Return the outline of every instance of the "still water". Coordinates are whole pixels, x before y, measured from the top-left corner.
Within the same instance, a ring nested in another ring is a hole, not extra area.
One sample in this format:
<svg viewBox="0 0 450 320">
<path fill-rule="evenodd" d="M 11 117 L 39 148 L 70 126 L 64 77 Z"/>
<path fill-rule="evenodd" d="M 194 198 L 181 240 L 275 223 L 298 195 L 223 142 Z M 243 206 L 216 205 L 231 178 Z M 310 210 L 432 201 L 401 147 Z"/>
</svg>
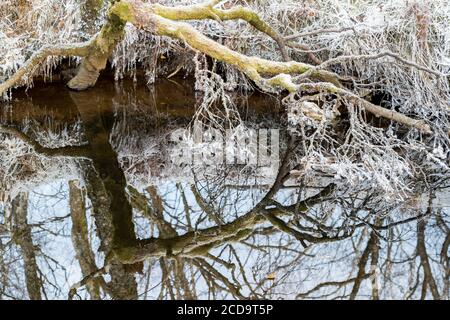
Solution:
<svg viewBox="0 0 450 320">
<path fill-rule="evenodd" d="M 225 116 L 216 118 L 217 131 L 201 132 L 217 148 L 212 151 L 204 144 L 197 145 L 185 135 L 196 125 L 193 119 L 201 119 L 202 94 L 195 92 L 192 82 L 185 80 L 162 80 L 151 87 L 126 81 L 115 84 L 105 77 L 94 88 L 84 92 L 72 92 L 59 84 L 52 84 L 14 93 L 12 101 L 0 107 L 0 299 L 300 299 L 397 298 L 402 299 L 439 297 L 448 299 L 449 289 L 448 249 L 450 241 L 447 208 L 441 208 L 428 220 L 415 218 L 423 213 L 421 208 L 393 206 L 389 214 L 370 211 L 378 206 L 368 197 L 337 196 L 332 176 L 307 184 L 301 180 L 293 149 L 293 142 L 285 128 L 282 108 L 277 98 L 256 93 L 249 96 L 233 94 L 233 103 L 238 111 L 234 123 L 225 123 Z M 231 149 L 232 162 L 225 161 L 230 150 L 225 143 L 227 125 L 236 139 L 255 140 L 256 144 L 246 142 L 247 161 L 238 161 L 239 153 Z M 211 156 L 208 163 L 195 161 L 195 153 L 181 154 L 188 161 L 178 162 L 180 140 L 186 148 Z M 262 140 L 270 141 L 267 153 L 272 161 L 260 163 Z M 173 136 L 178 129 L 185 134 Z"/>
</svg>

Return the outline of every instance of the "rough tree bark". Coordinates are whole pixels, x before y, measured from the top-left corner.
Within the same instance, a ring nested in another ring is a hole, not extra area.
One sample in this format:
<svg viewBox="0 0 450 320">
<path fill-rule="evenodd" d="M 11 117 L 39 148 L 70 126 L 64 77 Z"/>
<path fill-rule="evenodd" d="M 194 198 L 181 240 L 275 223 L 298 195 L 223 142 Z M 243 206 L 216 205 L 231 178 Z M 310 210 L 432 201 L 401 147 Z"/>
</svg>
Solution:
<svg viewBox="0 0 450 320">
<path fill-rule="evenodd" d="M 69 181 L 69 190 L 70 212 L 72 223 L 72 236 L 71 234 L 72 241 L 75 251 L 76 259 L 78 260 L 82 273 L 83 277 L 85 277 L 97 270 L 95 262 L 95 257 L 92 251 L 89 239 L 88 226 L 86 217 L 85 202 L 83 193 L 77 181 Z M 92 299 L 96 300 L 100 299 L 100 292 L 99 279 L 97 278 L 86 285 L 88 291 Z"/>
<path fill-rule="evenodd" d="M 14 224 L 13 237 L 15 241 L 20 247 L 23 257 L 26 286 L 30 300 L 41 300 L 42 298 L 41 294 L 42 284 L 36 260 L 35 247 L 33 243 L 31 228 L 28 222 L 27 216 L 28 212 L 28 194 L 21 192 L 12 200 L 11 207 L 11 213 L 14 220 Z"/>
<path fill-rule="evenodd" d="M 417 252 L 420 258 L 421 265 L 423 269 L 424 274 L 423 287 L 424 293 L 429 288 L 434 300 L 440 300 L 440 296 L 436 282 L 435 278 L 434 278 L 430 263 L 428 254 L 426 249 L 425 238 L 425 233 L 427 222 L 424 218 L 417 221 Z"/>
<path fill-rule="evenodd" d="M 110 121 L 102 121 L 109 113 L 101 108 L 98 112 L 97 106 L 106 104 L 109 108 L 112 107 L 111 97 L 98 97 L 97 101 L 92 101 L 89 96 L 85 96 L 81 93 L 73 93 L 71 97 L 78 109 L 83 120 L 85 136 L 89 142 L 90 151 L 88 155 L 91 161 L 80 161 L 80 167 L 86 187 L 87 195 L 91 202 L 98 236 L 101 242 L 101 249 L 105 254 L 108 260 L 117 245 L 127 244 L 132 245 L 137 241 L 132 220 L 132 209 L 125 195 L 126 183 L 125 178 L 117 160 L 117 156 L 109 141 L 110 127 L 105 127 L 104 123 L 114 123 Z M 137 284 L 131 269 L 119 261 L 111 261 L 110 268 L 111 281 L 106 286 L 113 299 L 137 299 Z"/>
</svg>

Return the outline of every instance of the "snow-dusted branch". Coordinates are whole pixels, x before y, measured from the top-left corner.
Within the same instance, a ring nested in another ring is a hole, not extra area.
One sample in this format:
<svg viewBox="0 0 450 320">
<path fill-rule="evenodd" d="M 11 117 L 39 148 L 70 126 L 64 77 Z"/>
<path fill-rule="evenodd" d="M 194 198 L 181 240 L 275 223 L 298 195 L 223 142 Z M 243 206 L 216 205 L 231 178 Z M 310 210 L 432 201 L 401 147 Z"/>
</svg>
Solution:
<svg viewBox="0 0 450 320">
<path fill-rule="evenodd" d="M 10 89 L 24 84 L 28 77 L 32 76 L 34 72 L 40 65 L 46 59 L 51 56 L 64 56 L 68 57 L 73 56 L 84 57 L 88 55 L 90 51 L 91 42 L 84 42 L 86 43 L 64 45 L 58 46 L 47 46 L 41 49 L 37 52 L 32 55 L 23 66 L 19 68 L 14 75 L 4 82 L 0 84 L 0 97 L 4 94 Z"/>
<path fill-rule="evenodd" d="M 162 17 L 175 21 L 182 20 L 198 20 L 211 19 L 219 21 L 234 20 L 243 20 L 253 26 L 257 30 L 266 34 L 274 40 L 278 45 L 284 61 L 290 61 L 289 55 L 286 49 L 285 41 L 279 33 L 261 18 L 257 13 L 246 7 L 238 6 L 225 10 L 214 7 L 221 1 L 210 1 L 198 5 L 169 7 L 156 4 L 152 6 L 155 13 Z"/>
<path fill-rule="evenodd" d="M 4 92 L 11 87 L 20 83 L 26 75 L 30 73 L 47 57 L 53 55 L 75 55 L 85 57 L 76 76 L 67 84 L 70 88 L 80 90 L 85 89 L 95 84 L 100 71 L 106 66 L 106 62 L 116 44 L 121 39 L 125 23 L 132 23 L 137 27 L 148 31 L 160 36 L 166 36 L 183 41 L 190 47 L 195 50 L 206 54 L 213 58 L 235 67 L 246 75 L 265 91 L 272 91 L 277 88 L 285 89 L 292 93 L 301 90 L 309 91 L 313 90 L 333 92 L 362 107 L 372 114 L 392 120 L 429 134 L 431 130 L 430 126 L 422 120 L 416 120 L 398 112 L 375 105 L 370 102 L 343 88 L 338 75 L 324 69 L 331 64 L 346 60 L 376 59 L 387 56 L 391 57 L 409 66 L 437 75 L 441 75 L 440 73 L 406 60 L 391 52 L 385 52 L 375 55 L 343 56 L 329 60 L 315 67 L 308 64 L 296 61 L 279 62 L 241 54 L 207 37 L 191 25 L 178 20 L 199 20 L 203 19 L 230 20 L 243 19 L 278 42 L 284 53 L 284 39 L 254 12 L 246 8 L 240 7 L 224 10 L 216 8 L 218 1 L 209 1 L 203 4 L 183 6 L 168 7 L 157 4 L 147 4 L 137 0 L 123 0 L 112 5 L 109 10 L 107 22 L 91 42 L 84 44 L 45 48 L 33 55 L 21 69 L 13 76 L 0 86 L 0 94 Z M 306 79 L 311 79 L 320 83 L 304 83 L 296 84 L 291 75 L 302 75 Z M 318 30 L 306 34 L 311 35 L 326 32 L 343 32 L 347 28 Z"/>
<path fill-rule="evenodd" d="M 355 105 L 360 107 L 376 116 L 392 120 L 412 128 L 415 128 L 426 134 L 431 134 L 432 132 L 430 125 L 423 120 L 416 120 L 394 110 L 387 109 L 376 105 L 343 88 L 339 88 L 330 83 L 303 83 L 299 85 L 299 90 L 311 93 L 324 92 L 332 93 L 344 98 Z"/>
<path fill-rule="evenodd" d="M 398 54 L 392 52 L 386 51 L 377 54 L 367 55 L 349 55 L 341 56 L 334 58 L 328 60 L 316 67 L 319 69 L 324 69 L 334 64 L 343 62 L 347 61 L 368 60 L 374 60 L 379 59 L 385 57 L 390 57 L 406 65 L 417 69 L 434 75 L 440 77 L 444 77 L 449 76 L 437 71 L 433 70 L 424 66 L 413 62 L 403 58 Z"/>
<path fill-rule="evenodd" d="M 352 27 L 332 28 L 320 29 L 312 31 L 299 33 L 288 36 L 287 35 L 284 39 L 288 41 L 294 40 L 302 37 L 313 36 L 326 33 L 339 33 L 343 32 L 350 31 L 350 30 L 355 31 L 355 27 L 351 26 Z"/>
<path fill-rule="evenodd" d="M 4 133 L 9 134 L 21 140 L 30 146 L 38 154 L 50 157 L 56 157 L 60 156 L 65 157 L 75 157 L 77 158 L 86 157 L 89 151 L 88 146 L 68 146 L 56 148 L 50 148 L 42 146 L 41 144 L 24 133 L 16 128 L 7 126 L 0 125 L 0 133 Z"/>
</svg>

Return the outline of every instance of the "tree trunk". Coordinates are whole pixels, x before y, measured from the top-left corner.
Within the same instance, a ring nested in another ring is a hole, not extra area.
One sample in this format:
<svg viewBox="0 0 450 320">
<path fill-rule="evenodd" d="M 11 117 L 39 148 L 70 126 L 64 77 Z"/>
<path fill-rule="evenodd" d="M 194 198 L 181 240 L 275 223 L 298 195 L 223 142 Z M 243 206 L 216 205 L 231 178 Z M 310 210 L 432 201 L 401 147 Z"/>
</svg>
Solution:
<svg viewBox="0 0 450 320">
<path fill-rule="evenodd" d="M 109 292 L 113 299 L 128 300 L 137 298 L 137 287 L 132 268 L 114 260 L 114 251 L 117 247 L 131 245 L 137 242 L 132 217 L 132 209 L 126 195 L 126 179 L 118 162 L 116 154 L 109 141 L 112 122 L 108 117 L 113 114 L 111 109 L 112 105 L 111 97 L 98 97 L 97 101 L 92 101 L 91 95 L 82 93 L 72 93 L 71 98 L 78 107 L 84 126 L 84 132 L 92 151 L 90 154 L 91 162 L 81 161 L 81 168 L 82 174 L 86 185 L 87 195 L 91 202 L 98 236 L 101 242 L 100 250 L 104 251 L 108 259 L 112 257 L 110 268 L 111 281 L 108 285 Z M 106 264 L 111 262 L 106 260 Z"/>
<path fill-rule="evenodd" d="M 122 38 L 124 34 L 124 30 L 125 22 L 120 19 L 115 15 L 109 14 L 105 24 L 102 28 L 99 33 L 90 43 L 88 55 L 83 59 L 75 77 L 70 80 L 67 85 L 71 89 L 81 91 L 91 87 L 95 85 L 99 76 L 101 71 L 106 67 L 108 59 L 116 46 Z"/>
<path fill-rule="evenodd" d="M 417 227 L 417 251 L 420 258 L 424 273 L 424 283 L 425 283 L 424 287 L 428 286 L 430 288 L 432 295 L 435 300 L 439 300 L 440 296 L 438 291 L 436 282 L 433 275 L 429 261 L 428 254 L 426 249 L 425 238 L 425 233 L 427 221 L 423 219 L 418 220 Z"/>
<path fill-rule="evenodd" d="M 39 274 L 39 270 L 37 265 L 34 244 L 33 244 L 31 228 L 28 223 L 27 217 L 28 209 L 28 194 L 21 192 L 13 199 L 11 206 L 11 211 L 14 221 L 14 237 L 15 241 L 19 246 L 21 250 L 23 258 L 26 285 L 29 297 L 32 300 L 42 300 L 41 294 L 42 284 Z"/>
<path fill-rule="evenodd" d="M 97 270 L 95 262 L 95 257 L 91 249 L 91 246 L 89 240 L 88 228 L 85 209 L 85 200 L 77 181 L 69 181 L 70 215 L 71 213 L 72 227 L 72 241 L 75 251 L 76 257 L 79 263 L 84 278 Z M 100 291 L 98 281 L 94 281 L 87 284 L 87 289 L 92 299 L 99 300 L 100 298 Z"/>
</svg>

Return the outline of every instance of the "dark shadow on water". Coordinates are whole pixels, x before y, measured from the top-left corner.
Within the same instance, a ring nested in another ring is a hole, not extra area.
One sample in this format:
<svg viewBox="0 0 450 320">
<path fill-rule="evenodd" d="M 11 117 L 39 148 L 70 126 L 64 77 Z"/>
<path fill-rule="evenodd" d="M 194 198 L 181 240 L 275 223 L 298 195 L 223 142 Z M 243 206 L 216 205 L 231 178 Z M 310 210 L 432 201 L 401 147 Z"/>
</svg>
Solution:
<svg viewBox="0 0 450 320">
<path fill-rule="evenodd" d="M 0 299 L 90 299 L 178 299 L 391 298 L 448 298 L 449 283 L 448 252 L 450 241 L 447 212 L 438 210 L 429 220 L 423 219 L 432 208 L 416 213 L 393 206 L 389 212 L 379 212 L 379 200 L 344 185 L 338 192 L 333 177 L 325 176 L 319 181 L 301 180 L 302 166 L 295 154 L 295 148 L 301 142 L 282 129 L 280 135 L 279 161 L 269 166 L 228 165 L 213 163 L 206 167 L 192 165 L 182 172 L 169 161 L 173 143 L 169 136 L 172 130 L 189 127 L 202 99 L 201 93 L 195 92 L 192 80 L 160 80 L 152 87 L 126 80 L 116 83 L 106 76 L 92 89 L 82 92 L 72 92 L 61 84 L 38 85 L 27 91 L 16 90 L 13 101 L 0 105 L 0 123 L 4 129 L 0 138 Z M 252 128 L 283 128 L 283 110 L 277 98 L 256 93 L 246 96 L 230 93 L 244 123 Z"/>
</svg>

